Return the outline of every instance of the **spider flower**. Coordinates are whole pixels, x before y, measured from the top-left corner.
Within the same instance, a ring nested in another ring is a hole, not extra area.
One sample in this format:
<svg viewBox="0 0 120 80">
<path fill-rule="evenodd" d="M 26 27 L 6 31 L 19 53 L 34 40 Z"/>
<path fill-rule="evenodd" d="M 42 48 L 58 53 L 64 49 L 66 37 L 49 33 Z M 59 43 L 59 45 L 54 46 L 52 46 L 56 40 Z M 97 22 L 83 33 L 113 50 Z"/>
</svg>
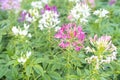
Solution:
<svg viewBox="0 0 120 80">
<path fill-rule="evenodd" d="M 44 28 L 50 28 L 48 29 L 53 28 L 55 28 L 56 32 L 59 28 L 58 24 L 60 23 L 59 16 L 58 11 L 57 13 L 57 8 L 54 6 L 51 7 L 47 5 L 46 4 L 42 14 L 41 13 L 41 17 L 39 21 L 39 27 L 42 31 Z"/>
<path fill-rule="evenodd" d="M 17 61 L 22 64 L 24 64 L 30 57 L 32 53 L 30 52 L 32 51 L 27 51 L 26 54 L 22 55 L 20 55 L 22 56 L 18 58 Z"/>
<path fill-rule="evenodd" d="M 41 13 L 44 14 L 46 10 L 47 11 L 52 11 L 56 13 L 58 13 L 57 8 L 56 6 L 50 6 L 46 4 L 44 7 L 45 8 L 41 10 Z"/>
<path fill-rule="evenodd" d="M 90 10 L 91 10 L 87 4 L 85 3 L 77 3 L 70 12 L 68 18 L 70 21 L 77 21 L 79 23 L 83 24 L 89 21 L 88 20 L 88 19 L 90 15 Z"/>
<path fill-rule="evenodd" d="M 91 47 L 87 47 L 86 50 L 87 53 L 90 52 L 94 54 L 95 55 L 93 55 L 90 57 L 86 58 L 86 59 L 89 64 L 95 62 L 96 64 L 96 69 L 99 69 L 100 64 L 109 63 L 114 60 L 116 60 L 117 50 L 117 49 L 114 45 L 113 43 L 112 45 L 111 36 L 107 36 L 107 35 L 102 36 L 99 38 L 98 39 L 97 35 L 95 35 L 94 38 L 90 38 L 90 42 L 92 46 Z"/>
<path fill-rule="evenodd" d="M 2 0 L 0 5 L 2 6 L 0 8 L 4 10 L 10 10 L 15 9 L 16 10 L 20 9 L 20 2 L 22 1 L 18 0 Z"/>
<path fill-rule="evenodd" d="M 26 20 L 28 19 L 27 16 L 30 18 L 31 18 L 30 13 L 29 13 L 25 10 L 24 10 L 20 12 L 20 17 L 18 19 L 19 22 L 23 22 L 26 21 L 31 22 L 31 20 Z"/>
<path fill-rule="evenodd" d="M 65 48 L 70 47 L 76 50 L 77 51 L 79 51 L 82 47 L 83 49 L 83 45 L 85 38 L 85 31 L 84 33 L 81 27 L 82 26 L 76 26 L 76 24 L 74 23 L 70 23 L 68 24 L 64 24 L 61 28 L 61 30 L 60 28 L 56 34 L 55 33 L 55 38 L 61 39 L 60 40 L 60 42 L 59 46 L 63 48 Z"/>
<path fill-rule="evenodd" d="M 100 18 L 107 17 L 107 13 L 108 15 L 109 13 L 110 12 L 104 9 L 102 9 L 94 11 L 94 13 L 92 13 Z"/>
<path fill-rule="evenodd" d="M 109 5 L 112 5 L 116 3 L 118 1 L 116 0 L 109 0 Z"/>
</svg>

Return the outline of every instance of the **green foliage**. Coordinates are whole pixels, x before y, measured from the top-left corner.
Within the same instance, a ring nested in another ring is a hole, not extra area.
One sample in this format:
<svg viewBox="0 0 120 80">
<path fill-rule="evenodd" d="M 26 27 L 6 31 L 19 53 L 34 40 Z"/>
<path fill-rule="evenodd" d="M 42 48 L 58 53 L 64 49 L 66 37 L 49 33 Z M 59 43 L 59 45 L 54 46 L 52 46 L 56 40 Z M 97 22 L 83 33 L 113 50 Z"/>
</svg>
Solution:
<svg viewBox="0 0 120 80">
<path fill-rule="evenodd" d="M 87 55 L 84 49 L 82 49 L 78 52 L 74 50 L 68 49 L 63 49 L 58 46 L 59 42 L 59 40 L 55 39 L 54 36 L 56 32 L 52 29 L 50 29 L 50 31 L 46 30 L 42 31 L 37 27 L 38 23 L 38 21 L 37 21 L 33 23 L 26 23 L 30 25 L 28 33 L 29 31 L 32 35 L 32 38 L 30 38 L 22 36 L 15 36 L 12 32 L 12 27 L 15 26 L 20 26 L 20 28 L 23 28 L 25 22 L 18 22 L 18 19 L 20 12 L 16 13 L 13 11 L 6 11 L 0 10 L 0 79 L 3 80 L 119 80 L 120 78 L 120 5 L 120 1 L 118 0 L 117 4 L 112 6 L 106 5 L 108 1 L 102 0 L 96 2 L 96 9 L 98 9 L 102 7 L 110 11 L 109 17 L 105 19 L 100 19 L 99 23 L 95 23 L 96 17 L 92 15 L 90 15 L 94 17 L 89 18 L 89 22 L 83 28 L 86 33 L 86 41 L 84 45 L 85 46 L 84 48 L 91 44 L 89 44 L 89 42 L 88 38 L 96 34 L 99 36 L 106 34 L 112 36 L 112 40 L 116 47 L 118 52 L 117 56 L 117 60 L 114 61 L 109 64 L 105 64 L 102 68 L 102 64 L 99 70 L 95 70 L 93 65 L 88 64 L 85 59 Z M 50 5 L 55 5 L 57 6 L 60 17 L 61 22 L 60 25 L 65 24 L 63 23 L 68 23 L 69 21 L 67 17 L 70 11 L 75 4 L 75 3 L 70 2 L 67 0 L 51 0 Z M 18 59 L 22 56 L 26 57 L 26 55 L 25 55 L 27 51 L 31 51 L 32 52 L 31 56 L 27 59 L 25 63 L 19 63 Z M 35 0 L 23 0 L 22 5 L 22 9 L 30 10 L 28 9 L 31 8 L 30 3 Z M 91 10 L 94 11 L 95 7 Z M 90 55 L 92 54 L 87 54 Z"/>
</svg>

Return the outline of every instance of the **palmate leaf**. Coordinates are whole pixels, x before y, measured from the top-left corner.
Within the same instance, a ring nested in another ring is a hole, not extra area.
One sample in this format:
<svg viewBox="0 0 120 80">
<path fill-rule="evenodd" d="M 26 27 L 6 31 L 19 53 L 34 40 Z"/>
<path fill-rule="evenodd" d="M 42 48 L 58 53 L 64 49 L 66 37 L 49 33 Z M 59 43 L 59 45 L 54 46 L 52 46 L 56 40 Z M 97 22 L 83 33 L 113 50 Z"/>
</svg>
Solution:
<svg viewBox="0 0 120 80">
<path fill-rule="evenodd" d="M 44 75 L 44 71 L 42 67 L 39 65 L 34 65 L 33 68 L 36 73 L 42 75 L 43 76 Z"/>
<path fill-rule="evenodd" d="M 1 78 L 7 73 L 8 69 L 8 68 L 4 66 L 0 66 L 0 78 Z"/>
<path fill-rule="evenodd" d="M 59 73 L 58 73 L 54 71 L 50 71 L 49 73 L 48 71 L 49 76 L 54 80 L 62 80 L 62 78 Z"/>
</svg>

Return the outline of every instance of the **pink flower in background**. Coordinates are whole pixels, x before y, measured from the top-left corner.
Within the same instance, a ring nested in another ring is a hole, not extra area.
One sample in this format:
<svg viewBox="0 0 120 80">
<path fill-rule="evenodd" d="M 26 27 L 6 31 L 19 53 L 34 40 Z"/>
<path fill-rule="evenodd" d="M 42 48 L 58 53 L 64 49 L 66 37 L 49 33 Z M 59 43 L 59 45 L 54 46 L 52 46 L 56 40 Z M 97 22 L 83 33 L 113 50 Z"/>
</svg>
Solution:
<svg viewBox="0 0 120 80">
<path fill-rule="evenodd" d="M 8 10 L 15 9 L 16 10 L 20 8 L 20 0 L 0 0 L 0 4 L 1 2 L 0 6 L 1 4 L 0 8 L 4 10 Z"/>
<path fill-rule="evenodd" d="M 118 1 L 116 0 L 109 0 L 109 5 L 112 5 L 116 3 Z"/>
<path fill-rule="evenodd" d="M 46 4 L 44 7 L 45 8 L 41 10 L 41 13 L 44 14 L 46 10 L 47 11 L 53 11 L 57 13 L 58 13 L 57 8 L 56 6 L 50 6 Z"/>
<path fill-rule="evenodd" d="M 55 35 L 55 39 L 56 38 L 60 39 L 61 42 L 60 42 L 59 46 L 63 48 L 71 47 L 75 49 L 77 51 L 79 51 L 83 46 L 83 45 L 85 38 L 85 32 L 83 32 L 81 26 L 76 26 L 76 24 L 74 23 L 68 23 L 70 24 L 65 24 L 61 27 L 60 31 L 59 29 L 58 31 Z"/>
</svg>

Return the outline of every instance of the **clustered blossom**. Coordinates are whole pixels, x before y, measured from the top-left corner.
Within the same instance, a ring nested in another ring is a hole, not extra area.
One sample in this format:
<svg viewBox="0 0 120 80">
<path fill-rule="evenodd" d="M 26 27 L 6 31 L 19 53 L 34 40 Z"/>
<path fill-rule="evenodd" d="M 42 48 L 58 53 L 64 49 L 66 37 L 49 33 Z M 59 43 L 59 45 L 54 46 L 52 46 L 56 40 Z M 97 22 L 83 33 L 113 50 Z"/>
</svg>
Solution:
<svg viewBox="0 0 120 80">
<path fill-rule="evenodd" d="M 76 3 L 80 2 L 80 0 L 68 0 L 71 2 L 75 2 Z"/>
<path fill-rule="evenodd" d="M 22 64 L 24 64 L 27 60 L 27 58 L 28 60 L 32 53 L 30 52 L 32 51 L 26 51 L 28 52 L 24 55 L 21 55 L 21 57 L 17 59 L 18 62 Z"/>
<path fill-rule="evenodd" d="M 24 29 L 23 30 L 18 26 L 19 27 L 13 26 L 12 31 L 14 34 L 14 35 L 18 35 L 31 37 L 31 35 L 32 34 L 28 33 L 29 25 L 25 24 L 24 25 Z"/>
<path fill-rule="evenodd" d="M 116 60 L 117 49 L 114 45 L 113 43 L 112 45 L 111 36 L 106 36 L 108 35 L 102 36 L 99 38 L 98 39 L 97 35 L 95 35 L 94 38 L 90 38 L 90 42 L 93 47 L 87 47 L 86 50 L 87 53 L 90 52 L 94 54 L 95 55 L 93 55 L 90 57 L 86 58 L 87 62 L 89 63 L 96 62 L 96 69 L 99 69 L 99 65 L 105 63 L 109 63 L 114 60 Z M 111 54 L 108 54 L 109 53 Z"/>
<path fill-rule="evenodd" d="M 48 2 L 48 0 L 41 0 L 39 1 L 33 1 L 31 4 L 31 5 L 33 8 L 42 9 L 43 8 L 43 4 L 47 4 Z"/>
<path fill-rule="evenodd" d="M 88 22 L 88 19 L 90 15 L 90 10 L 91 10 L 87 4 L 85 3 L 77 3 L 76 6 L 74 6 L 72 10 L 71 10 L 69 15 L 68 18 L 70 21 L 76 21 L 74 22 L 78 21 L 77 22 L 82 24 Z"/>
<path fill-rule="evenodd" d="M 112 5 L 116 3 L 118 1 L 116 0 L 109 0 L 109 5 Z"/>
<path fill-rule="evenodd" d="M 110 12 L 104 9 L 102 9 L 94 11 L 94 13 L 92 13 L 100 18 L 103 18 L 108 16 L 106 15 Z"/>
<path fill-rule="evenodd" d="M 31 17 L 29 13 L 25 10 L 24 10 L 20 12 L 20 17 L 18 19 L 19 22 L 23 22 L 26 21 L 31 22 Z"/>
<path fill-rule="evenodd" d="M 46 4 L 44 7 L 45 8 L 41 10 L 41 13 L 44 14 L 46 10 L 47 11 L 52 11 L 56 13 L 57 13 L 57 7 L 55 6 L 50 6 Z"/>
<path fill-rule="evenodd" d="M 16 10 L 20 9 L 20 4 L 21 0 L 1 0 L 0 3 L 1 6 L 0 7 L 1 9 L 6 10 L 10 10 L 15 9 Z"/>
<path fill-rule="evenodd" d="M 39 26 L 38 27 L 42 30 L 45 28 L 49 28 L 49 29 L 54 27 L 57 32 L 58 27 L 59 28 L 58 24 L 60 23 L 59 19 L 59 15 L 57 11 L 57 8 L 55 6 L 51 7 L 47 5 L 46 5 L 41 15 L 41 19 L 39 21 Z"/>
<path fill-rule="evenodd" d="M 55 38 L 56 38 L 60 39 L 60 43 L 59 46 L 63 48 L 67 48 L 70 47 L 76 50 L 77 51 L 79 51 L 82 47 L 83 49 L 83 45 L 85 38 L 85 34 L 82 29 L 81 26 L 76 26 L 76 24 L 74 23 L 70 23 L 68 24 L 64 24 L 59 31 L 55 34 Z"/>
</svg>

